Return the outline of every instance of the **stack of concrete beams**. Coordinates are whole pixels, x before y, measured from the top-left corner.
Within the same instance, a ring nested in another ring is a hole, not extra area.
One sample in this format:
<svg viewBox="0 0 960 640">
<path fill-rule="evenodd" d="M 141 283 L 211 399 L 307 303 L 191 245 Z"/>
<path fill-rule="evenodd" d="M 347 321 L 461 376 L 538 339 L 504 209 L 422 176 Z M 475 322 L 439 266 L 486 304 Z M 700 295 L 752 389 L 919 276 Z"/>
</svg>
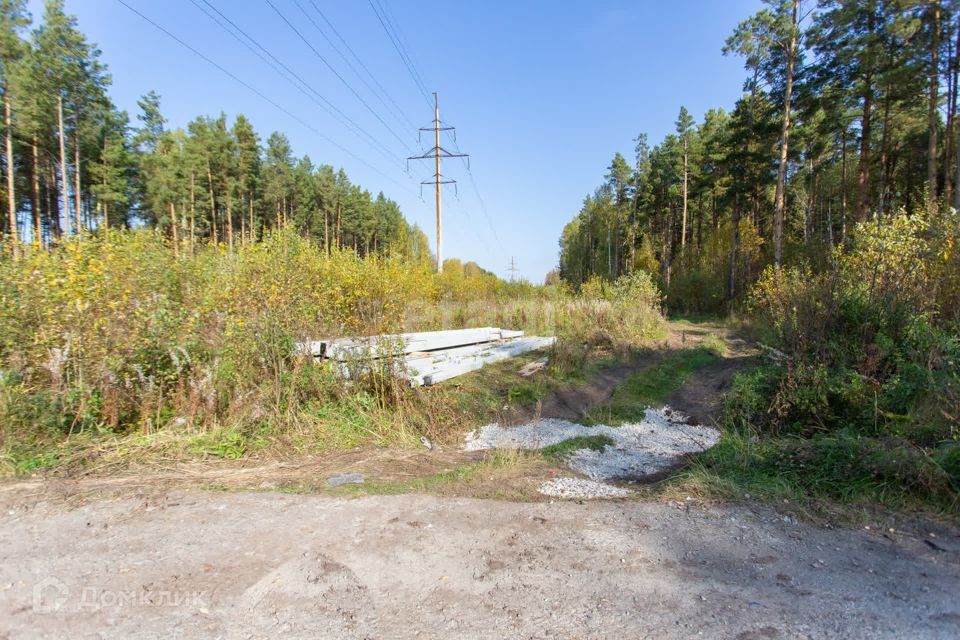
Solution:
<svg viewBox="0 0 960 640">
<path fill-rule="evenodd" d="M 523 332 L 490 327 L 336 339 L 299 344 L 301 351 L 318 359 L 330 360 L 337 364 L 346 375 L 367 369 L 373 362 L 391 358 L 399 367 L 402 373 L 415 385 L 431 385 L 481 368 L 487 364 L 553 345 L 556 337 L 525 337 Z"/>
</svg>

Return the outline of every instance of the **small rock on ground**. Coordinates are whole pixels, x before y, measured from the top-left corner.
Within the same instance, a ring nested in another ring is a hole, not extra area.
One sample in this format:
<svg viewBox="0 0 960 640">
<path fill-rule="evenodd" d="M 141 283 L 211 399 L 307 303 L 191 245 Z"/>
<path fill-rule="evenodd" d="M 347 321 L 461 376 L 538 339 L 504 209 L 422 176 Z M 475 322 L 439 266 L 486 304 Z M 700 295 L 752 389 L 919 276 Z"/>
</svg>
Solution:
<svg viewBox="0 0 960 640">
<path fill-rule="evenodd" d="M 346 484 L 362 484 L 366 481 L 362 474 L 354 472 L 350 472 L 348 473 L 343 473 L 332 476 L 327 479 L 328 485 L 331 487 L 335 487 Z"/>
</svg>

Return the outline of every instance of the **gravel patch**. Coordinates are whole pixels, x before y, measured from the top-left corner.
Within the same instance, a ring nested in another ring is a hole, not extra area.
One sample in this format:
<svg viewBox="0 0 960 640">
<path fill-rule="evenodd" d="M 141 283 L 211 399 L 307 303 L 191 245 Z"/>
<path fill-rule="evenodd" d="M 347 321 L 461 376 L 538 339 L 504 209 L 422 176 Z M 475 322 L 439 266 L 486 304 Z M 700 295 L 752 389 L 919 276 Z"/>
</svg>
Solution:
<svg viewBox="0 0 960 640">
<path fill-rule="evenodd" d="M 464 450 L 471 451 L 505 448 L 540 449 L 575 437 L 605 435 L 612 439 L 614 444 L 605 448 L 602 452 L 585 449 L 575 451 L 566 459 L 569 467 L 591 479 L 600 481 L 618 478 L 641 478 L 663 472 L 678 464 L 684 456 L 706 450 L 718 443 L 720 433 L 714 428 L 687 424 L 685 417 L 666 407 L 662 409 L 648 409 L 642 422 L 613 427 L 605 425 L 588 426 L 560 419 L 544 419 L 513 427 L 502 427 L 496 423 L 488 425 L 467 434 Z"/>
<path fill-rule="evenodd" d="M 590 479 L 561 478 L 542 484 L 539 492 L 550 496 L 574 498 L 621 497 L 630 494 L 627 490 L 603 483 L 615 479 L 640 479 L 658 474 L 677 466 L 686 455 L 703 451 L 715 445 L 720 437 L 719 430 L 707 427 L 688 424 L 684 415 L 665 407 L 661 409 L 647 409 L 643 421 L 615 427 L 606 425 L 588 426 L 560 419 L 542 419 L 514 427 L 503 427 L 495 422 L 467 434 L 464 448 L 467 452 L 502 448 L 540 449 L 577 437 L 605 435 L 615 442 L 601 451 L 582 449 L 573 451 L 566 459 L 566 466 Z"/>
<path fill-rule="evenodd" d="M 563 498 L 617 498 L 629 496 L 632 492 L 627 489 L 592 480 L 568 477 L 562 477 L 543 483 L 538 489 L 540 493 L 549 496 Z"/>
</svg>

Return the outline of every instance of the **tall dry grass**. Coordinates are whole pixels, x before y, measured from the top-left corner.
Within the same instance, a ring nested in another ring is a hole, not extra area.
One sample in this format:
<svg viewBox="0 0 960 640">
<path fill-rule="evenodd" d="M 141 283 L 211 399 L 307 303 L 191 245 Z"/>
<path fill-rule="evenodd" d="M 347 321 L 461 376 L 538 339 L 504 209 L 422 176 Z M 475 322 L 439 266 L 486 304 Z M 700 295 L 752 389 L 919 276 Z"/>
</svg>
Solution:
<svg viewBox="0 0 960 640">
<path fill-rule="evenodd" d="M 480 271 L 448 270 L 438 278 L 427 265 L 393 257 L 360 257 L 350 251 L 336 251 L 330 256 L 294 234 L 279 234 L 259 243 L 229 251 L 223 247 L 202 247 L 195 255 L 176 255 L 161 236 L 148 231 L 112 233 L 109 237 L 70 241 L 51 251 L 33 250 L 16 262 L 7 257 L 0 260 L 0 444 L 8 468 L 24 470 L 52 462 L 34 456 L 50 443 L 135 440 L 166 455 L 173 442 L 193 453 L 232 458 L 275 443 L 290 451 L 412 440 L 422 434 L 437 436 L 456 419 L 442 392 L 414 390 L 387 375 L 346 383 L 332 369 L 296 355 L 297 341 L 336 336 L 493 325 L 558 336 L 560 345 L 605 345 L 626 350 L 661 328 L 657 293 L 650 280 L 636 280 L 623 290 L 595 299 L 578 298 L 560 288 L 506 283 Z"/>
</svg>

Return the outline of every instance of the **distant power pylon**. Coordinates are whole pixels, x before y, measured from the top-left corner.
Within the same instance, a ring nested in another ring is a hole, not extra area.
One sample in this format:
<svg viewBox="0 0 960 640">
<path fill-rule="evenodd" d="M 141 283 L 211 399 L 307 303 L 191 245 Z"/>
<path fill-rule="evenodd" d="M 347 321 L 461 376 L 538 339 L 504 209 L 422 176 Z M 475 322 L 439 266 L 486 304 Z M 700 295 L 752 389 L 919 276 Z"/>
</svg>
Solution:
<svg viewBox="0 0 960 640">
<path fill-rule="evenodd" d="M 441 172 L 441 158 L 451 158 L 462 157 L 469 158 L 469 154 L 453 153 L 441 147 L 440 142 L 440 131 L 454 131 L 455 127 L 443 126 L 439 118 L 438 96 L 434 91 L 435 113 L 433 127 L 419 128 L 420 132 L 433 130 L 435 137 L 435 146 L 422 155 L 407 158 L 409 166 L 409 160 L 433 159 L 435 163 L 435 173 L 433 179 L 422 181 L 420 185 L 431 184 L 435 185 L 436 203 L 437 273 L 442 275 L 443 267 L 442 238 L 441 195 L 441 185 L 446 184 L 452 184 L 456 185 L 456 181 L 452 179 L 445 179 Z"/>
<path fill-rule="evenodd" d="M 510 278 L 511 282 L 515 281 L 515 275 L 518 270 L 515 264 L 515 259 L 511 255 L 510 264 L 508 270 L 511 274 Z"/>
</svg>

